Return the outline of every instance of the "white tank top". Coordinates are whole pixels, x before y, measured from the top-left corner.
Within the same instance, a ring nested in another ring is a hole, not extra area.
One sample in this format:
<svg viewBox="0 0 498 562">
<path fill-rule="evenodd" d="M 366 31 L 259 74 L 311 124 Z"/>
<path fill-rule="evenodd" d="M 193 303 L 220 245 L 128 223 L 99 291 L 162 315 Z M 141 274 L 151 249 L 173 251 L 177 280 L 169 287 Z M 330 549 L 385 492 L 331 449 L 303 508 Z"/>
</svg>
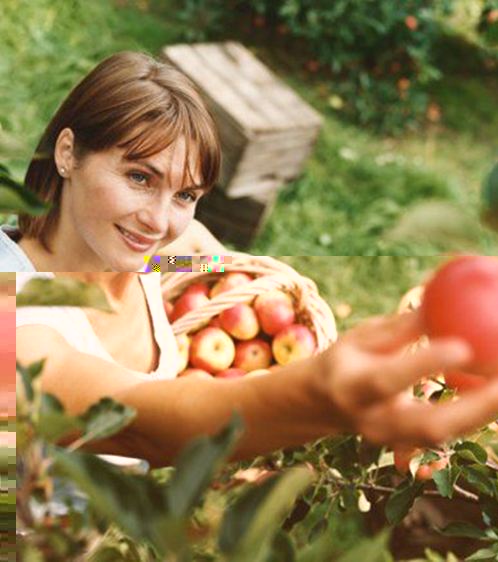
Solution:
<svg viewBox="0 0 498 562">
<path fill-rule="evenodd" d="M 77 307 L 67 306 L 56 307 L 52 306 L 29 306 L 16 308 L 16 327 L 37 324 L 49 326 L 59 332 L 71 346 L 81 352 L 90 354 L 115 363 L 114 358 L 107 352 L 94 330 L 83 309 Z M 145 293 L 150 314 L 152 319 L 154 336 L 159 348 L 160 356 L 157 369 L 149 373 L 135 372 L 147 380 L 176 378 L 180 363 L 177 344 L 171 327 L 165 314 L 160 287 L 160 273 L 153 273 L 139 275 Z M 25 283 L 34 277 L 55 278 L 55 274 L 48 272 L 16 273 L 16 293 L 20 292 Z"/>
</svg>

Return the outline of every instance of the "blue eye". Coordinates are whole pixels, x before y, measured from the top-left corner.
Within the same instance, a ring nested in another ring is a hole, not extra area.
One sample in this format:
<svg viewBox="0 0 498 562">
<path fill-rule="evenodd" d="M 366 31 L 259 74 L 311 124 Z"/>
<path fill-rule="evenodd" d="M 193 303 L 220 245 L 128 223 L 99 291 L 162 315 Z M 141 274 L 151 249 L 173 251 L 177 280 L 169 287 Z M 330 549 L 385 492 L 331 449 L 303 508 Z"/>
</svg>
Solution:
<svg viewBox="0 0 498 562">
<path fill-rule="evenodd" d="M 137 183 L 142 186 L 146 184 L 149 178 L 149 176 L 143 173 L 139 172 L 129 172 L 128 177 L 134 181 L 136 183 Z"/>
<path fill-rule="evenodd" d="M 188 191 L 182 191 L 177 194 L 180 198 L 183 201 L 192 203 L 196 201 L 197 200 L 197 196 L 194 192 Z M 186 197 L 181 197 L 184 196 Z"/>
</svg>

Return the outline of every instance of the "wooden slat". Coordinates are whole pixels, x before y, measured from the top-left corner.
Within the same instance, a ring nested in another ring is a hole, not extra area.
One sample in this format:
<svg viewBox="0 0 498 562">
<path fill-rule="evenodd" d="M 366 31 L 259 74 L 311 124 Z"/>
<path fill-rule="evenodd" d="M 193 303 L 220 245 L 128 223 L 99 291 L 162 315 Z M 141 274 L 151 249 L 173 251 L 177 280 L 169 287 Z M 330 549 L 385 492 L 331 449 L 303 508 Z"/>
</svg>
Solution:
<svg viewBox="0 0 498 562">
<path fill-rule="evenodd" d="M 163 50 L 164 55 L 196 83 L 211 100 L 222 107 L 227 113 L 232 115 L 243 128 L 248 131 L 255 129 L 265 130 L 266 126 L 264 119 L 249 106 L 232 88 L 229 82 L 225 81 L 215 73 L 214 75 L 206 65 L 204 61 L 192 47 L 188 45 L 175 45 L 167 47 Z"/>
</svg>

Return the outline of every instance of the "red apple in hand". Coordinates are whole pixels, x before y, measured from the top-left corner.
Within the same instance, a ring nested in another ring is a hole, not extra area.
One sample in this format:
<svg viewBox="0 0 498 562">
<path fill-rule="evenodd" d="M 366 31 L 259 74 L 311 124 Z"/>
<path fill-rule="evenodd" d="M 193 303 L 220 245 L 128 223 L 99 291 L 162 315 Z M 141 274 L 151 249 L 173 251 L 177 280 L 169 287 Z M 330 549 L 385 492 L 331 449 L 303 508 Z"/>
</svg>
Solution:
<svg viewBox="0 0 498 562">
<path fill-rule="evenodd" d="M 483 256 L 465 256 L 453 260 L 445 264 L 428 283 L 424 295 L 422 306 L 422 314 L 427 333 L 433 339 L 448 337 L 460 338 L 470 345 L 474 353 L 473 363 L 468 368 L 469 372 L 490 376 L 498 376 L 498 258 Z"/>
<path fill-rule="evenodd" d="M 194 292 L 190 293 L 185 293 L 179 297 L 177 301 L 175 302 L 171 316 L 171 321 L 173 322 L 184 315 L 188 312 L 196 309 L 210 302 L 210 299 L 201 292 Z"/>
<path fill-rule="evenodd" d="M 210 297 L 212 298 L 219 294 L 233 289 L 238 286 L 246 284 L 253 280 L 251 276 L 247 274 L 238 272 L 233 272 L 224 275 L 218 280 L 212 288 L 210 292 Z"/>
<path fill-rule="evenodd" d="M 242 369 L 236 368 L 230 368 L 223 371 L 216 373 L 216 378 L 223 378 L 227 379 L 232 378 L 239 378 L 246 375 L 246 371 Z"/>
<path fill-rule="evenodd" d="M 449 461 L 445 456 L 436 460 L 432 461 L 427 464 L 420 465 L 415 474 L 415 479 L 420 480 L 431 480 L 435 472 L 442 470 L 447 466 Z"/>
<path fill-rule="evenodd" d="M 487 381 L 486 377 L 471 374 L 459 371 L 451 371 L 444 374 L 445 383 L 450 388 L 459 392 L 466 392 L 475 389 L 480 388 L 485 385 Z"/>
<path fill-rule="evenodd" d="M 288 326 L 294 323 L 295 319 L 295 313 L 292 300 L 286 293 L 278 290 L 273 290 L 258 296 L 255 301 L 254 307 L 262 329 L 267 335 L 275 335 Z"/>
<path fill-rule="evenodd" d="M 235 356 L 235 346 L 233 341 L 227 333 L 218 328 L 206 327 L 195 334 L 192 339 L 191 343 L 190 360 L 192 365 L 197 368 L 205 370 L 212 374 L 225 370 L 232 364 Z"/>
<path fill-rule="evenodd" d="M 238 304 L 224 311 L 219 316 L 221 327 L 228 333 L 235 338 L 241 340 L 249 340 L 255 337 L 258 333 L 260 328 L 255 311 L 248 304 Z"/>
<path fill-rule="evenodd" d="M 273 340 L 272 345 L 273 354 L 278 364 L 283 365 L 312 356 L 316 348 L 316 344 L 314 335 L 309 328 L 301 324 L 292 324 L 277 334 Z"/>
<path fill-rule="evenodd" d="M 256 338 L 251 340 L 237 343 L 234 363 L 234 367 L 243 369 L 247 372 L 256 370 L 267 369 L 270 365 L 272 361 L 272 353 L 270 345 L 262 339 Z"/>
</svg>

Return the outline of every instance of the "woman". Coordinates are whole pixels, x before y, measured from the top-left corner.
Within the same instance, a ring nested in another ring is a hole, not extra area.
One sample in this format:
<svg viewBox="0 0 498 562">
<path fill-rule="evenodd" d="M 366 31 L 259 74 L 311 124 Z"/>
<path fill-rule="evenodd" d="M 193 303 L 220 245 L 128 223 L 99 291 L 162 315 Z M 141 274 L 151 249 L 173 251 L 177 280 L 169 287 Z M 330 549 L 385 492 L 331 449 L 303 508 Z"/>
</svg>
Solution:
<svg viewBox="0 0 498 562">
<path fill-rule="evenodd" d="M 197 202 L 215 184 L 220 168 L 220 146 L 214 123 L 199 94 L 191 82 L 177 70 L 144 54 L 126 52 L 116 54 L 103 61 L 77 85 L 62 104 L 45 130 L 27 171 L 25 183 L 39 198 L 52 204 L 51 210 L 41 218 L 20 214 L 18 232 L 0 231 L 0 271 L 140 271 L 144 266 L 144 256 L 154 254 L 184 233 L 185 250 L 196 248 L 190 237 L 202 241 L 201 253 L 220 253 L 223 248 L 205 228 L 192 222 Z M 193 232 L 189 238 L 189 224 Z"/>
<path fill-rule="evenodd" d="M 184 445 L 198 434 L 212 434 L 227 422 L 234 409 L 242 413 L 246 429 L 231 459 L 246 459 L 281 448 L 305 443 L 329 435 L 345 432 L 359 432 L 372 442 L 408 446 L 412 445 L 433 446 L 493 421 L 498 413 L 498 379 L 454 402 L 437 405 L 424 403 L 411 398 L 406 390 L 422 377 L 444 369 L 464 368 L 473 358 L 469 346 L 458 340 L 441 340 L 411 355 L 403 354 L 402 348 L 422 335 L 421 321 L 417 312 L 390 318 L 376 318 L 360 325 L 346 334 L 326 351 L 314 357 L 282 367 L 273 374 L 228 380 L 176 377 L 176 348 L 168 343 L 172 337 L 160 300 L 159 274 L 115 273 L 70 274 L 78 279 L 99 283 L 117 312 L 114 316 L 93 309 L 71 314 L 70 309 L 20 308 L 17 315 L 17 358 L 23 365 L 47 357 L 41 377 L 42 389 L 57 396 L 71 413 L 78 414 L 104 396 L 109 396 L 136 409 L 137 415 L 133 423 L 119 434 L 92 446 L 92 451 L 144 458 L 154 466 L 170 465 Z"/>
</svg>

